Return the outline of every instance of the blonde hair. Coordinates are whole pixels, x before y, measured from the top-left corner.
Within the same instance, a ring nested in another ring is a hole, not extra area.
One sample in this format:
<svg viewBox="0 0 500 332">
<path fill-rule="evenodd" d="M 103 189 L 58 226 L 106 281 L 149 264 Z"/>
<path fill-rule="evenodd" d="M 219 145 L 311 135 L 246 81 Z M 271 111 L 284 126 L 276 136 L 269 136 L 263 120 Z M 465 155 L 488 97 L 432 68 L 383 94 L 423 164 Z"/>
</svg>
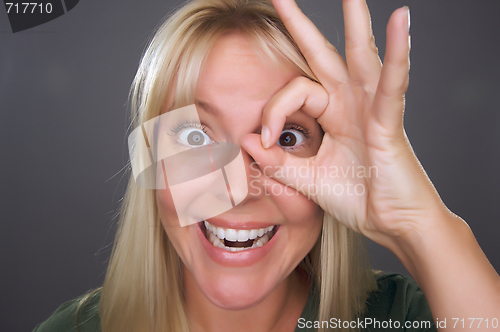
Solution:
<svg viewBox="0 0 500 332">
<path fill-rule="evenodd" d="M 274 63 L 283 62 L 293 65 L 304 76 L 312 80 L 317 80 L 296 45 L 279 18 L 270 1 L 244 0 L 196 0 L 187 3 L 166 20 L 157 31 L 144 54 L 131 90 L 132 126 L 137 126 L 159 115 L 164 110 L 167 99 L 173 104 L 168 107 L 179 108 L 193 103 L 196 84 L 201 67 L 215 40 L 224 33 L 235 30 L 244 34 L 262 57 Z M 131 176 L 122 207 L 120 222 L 100 299 L 99 312 L 103 332 L 140 332 L 190 331 L 184 304 L 180 259 L 165 233 L 158 214 L 154 190 L 142 189 L 136 185 Z M 364 245 L 364 238 L 337 222 L 325 213 L 322 232 L 315 246 L 299 265 L 320 288 L 319 320 L 329 320 L 332 316 L 344 320 L 352 320 L 364 312 L 368 295 L 376 286 Z"/>
</svg>

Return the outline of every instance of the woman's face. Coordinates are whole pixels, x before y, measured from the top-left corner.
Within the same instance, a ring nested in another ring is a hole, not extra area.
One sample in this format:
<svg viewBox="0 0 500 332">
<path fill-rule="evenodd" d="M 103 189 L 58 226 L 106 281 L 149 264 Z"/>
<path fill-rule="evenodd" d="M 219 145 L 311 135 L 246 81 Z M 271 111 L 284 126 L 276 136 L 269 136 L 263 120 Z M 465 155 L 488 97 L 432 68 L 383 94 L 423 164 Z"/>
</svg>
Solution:
<svg viewBox="0 0 500 332">
<path fill-rule="evenodd" d="M 251 307 L 261 302 L 273 292 L 279 284 L 287 278 L 310 250 L 318 238 L 321 229 L 323 212 L 316 204 L 294 190 L 264 176 L 251 157 L 242 148 L 249 188 L 247 198 L 234 208 L 206 221 L 184 227 L 171 227 L 165 222 L 177 217 L 169 190 L 157 190 L 157 201 L 160 215 L 169 238 L 183 262 L 183 269 L 186 292 L 203 294 L 211 303 L 221 308 L 237 310 Z M 268 101 L 293 78 L 300 75 L 291 67 L 270 65 L 263 62 L 240 33 L 228 33 L 219 38 L 210 53 L 199 77 L 195 95 L 200 120 L 208 137 L 214 141 L 222 141 L 240 144 L 242 138 L 249 133 L 260 134 L 263 109 Z M 279 144 L 287 151 L 302 157 L 308 157 L 317 153 L 323 133 L 315 119 L 299 111 L 288 118 Z M 179 134 L 179 139 L 187 135 Z"/>
</svg>

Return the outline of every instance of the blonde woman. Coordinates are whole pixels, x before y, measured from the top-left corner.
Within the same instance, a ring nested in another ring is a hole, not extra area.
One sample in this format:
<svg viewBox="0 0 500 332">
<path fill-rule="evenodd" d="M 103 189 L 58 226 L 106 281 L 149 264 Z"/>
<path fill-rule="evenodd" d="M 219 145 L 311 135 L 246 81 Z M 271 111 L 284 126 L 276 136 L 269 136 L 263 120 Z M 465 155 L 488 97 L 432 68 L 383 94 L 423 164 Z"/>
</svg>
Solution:
<svg viewBox="0 0 500 332">
<path fill-rule="evenodd" d="M 481 318 L 493 328 L 500 318 L 500 278 L 482 252 L 466 223 L 446 208 L 413 153 L 403 129 L 404 95 L 408 84 L 409 12 L 405 6 L 395 11 L 388 22 L 386 55 L 382 66 L 372 37 L 369 11 L 364 0 L 343 0 L 347 56 L 345 62 L 292 0 L 194 0 L 183 6 L 158 29 L 142 59 L 132 90 L 132 116 L 134 128 L 161 115 L 194 104 L 200 117 L 200 124 L 182 123 L 172 134 L 177 143 L 188 147 L 191 132 L 208 147 L 214 142 L 230 142 L 240 145 L 249 185 L 247 197 L 235 207 L 215 217 L 183 227 L 175 227 L 177 215 L 169 189 L 142 189 L 131 176 L 122 210 L 119 228 L 103 288 L 61 306 L 51 318 L 34 329 L 39 332 L 88 331 L 118 332 L 131 331 L 269 331 L 392 330 L 455 330 L 469 327 L 467 317 Z M 394 251 L 416 281 L 397 275 L 375 273 L 370 269 L 363 243 L 364 236 Z M 284 173 L 283 169 L 305 169 L 307 175 Z M 341 168 L 357 170 L 335 175 L 330 171 Z M 244 238 L 239 245 L 232 236 L 241 233 Z M 485 323 L 471 327 L 477 330 L 485 329 Z M 321 191 L 324 187 L 338 190 Z"/>
</svg>

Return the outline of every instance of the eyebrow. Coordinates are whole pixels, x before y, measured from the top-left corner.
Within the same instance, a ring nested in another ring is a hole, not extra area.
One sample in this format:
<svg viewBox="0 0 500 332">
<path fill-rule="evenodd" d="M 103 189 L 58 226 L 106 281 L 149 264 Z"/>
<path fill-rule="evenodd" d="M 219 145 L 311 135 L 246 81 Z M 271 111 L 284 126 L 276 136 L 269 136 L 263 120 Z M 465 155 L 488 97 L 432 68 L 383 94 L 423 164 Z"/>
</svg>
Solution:
<svg viewBox="0 0 500 332">
<path fill-rule="evenodd" d="M 199 100 L 195 100 L 195 103 L 201 107 L 204 111 L 214 116 L 215 117 L 222 118 L 221 112 L 215 107 L 206 102 L 204 102 Z"/>
</svg>

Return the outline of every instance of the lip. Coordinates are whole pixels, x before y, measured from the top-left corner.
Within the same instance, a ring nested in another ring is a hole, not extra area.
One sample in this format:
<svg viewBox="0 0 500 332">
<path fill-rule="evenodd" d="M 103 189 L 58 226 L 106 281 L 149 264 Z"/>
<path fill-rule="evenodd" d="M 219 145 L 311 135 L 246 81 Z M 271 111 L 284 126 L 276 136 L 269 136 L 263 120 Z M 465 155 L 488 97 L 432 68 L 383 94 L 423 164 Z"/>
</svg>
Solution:
<svg viewBox="0 0 500 332">
<path fill-rule="evenodd" d="M 197 233 L 199 238 L 209 257 L 215 262 L 223 266 L 230 267 L 246 267 L 255 264 L 264 258 L 268 252 L 272 249 L 280 234 L 280 229 L 279 225 L 273 237 L 266 244 L 261 247 L 246 250 L 238 252 L 230 252 L 220 248 L 214 247 L 206 238 L 202 231 L 202 229 L 198 223 L 197 226 Z M 244 229 L 241 226 L 237 229 Z"/>
</svg>

